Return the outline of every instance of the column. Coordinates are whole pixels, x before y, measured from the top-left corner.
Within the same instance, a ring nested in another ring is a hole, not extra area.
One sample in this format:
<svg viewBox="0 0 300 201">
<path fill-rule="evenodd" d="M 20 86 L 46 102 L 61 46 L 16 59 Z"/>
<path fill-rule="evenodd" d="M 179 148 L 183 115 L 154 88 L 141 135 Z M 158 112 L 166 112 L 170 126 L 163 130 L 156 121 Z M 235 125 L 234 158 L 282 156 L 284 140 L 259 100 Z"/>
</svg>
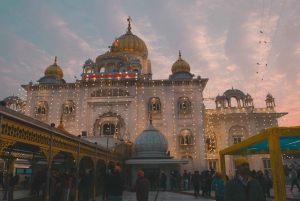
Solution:
<svg viewBox="0 0 300 201">
<path fill-rule="evenodd" d="M 274 196 L 276 201 L 279 201 L 286 200 L 286 188 L 284 180 L 284 172 L 283 168 L 281 151 L 279 138 L 280 134 L 278 129 L 275 128 L 270 131 L 270 135 L 268 139 L 270 156 L 272 172 L 277 174 L 276 175 L 273 179 Z"/>
</svg>

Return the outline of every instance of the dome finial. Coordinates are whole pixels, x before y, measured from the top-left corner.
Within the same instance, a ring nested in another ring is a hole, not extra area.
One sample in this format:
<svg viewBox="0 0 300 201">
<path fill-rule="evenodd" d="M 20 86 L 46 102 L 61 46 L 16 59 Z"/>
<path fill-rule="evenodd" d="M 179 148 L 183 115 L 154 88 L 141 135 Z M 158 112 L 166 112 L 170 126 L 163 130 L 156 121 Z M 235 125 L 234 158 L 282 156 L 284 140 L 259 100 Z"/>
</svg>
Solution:
<svg viewBox="0 0 300 201">
<path fill-rule="evenodd" d="M 132 18 L 131 20 L 130 15 L 128 19 L 127 18 L 128 24 L 127 33 L 125 34 L 132 34 L 131 29 L 132 29 L 131 26 Z"/>
<path fill-rule="evenodd" d="M 181 51 L 179 49 L 179 55 L 178 60 L 182 60 L 181 55 Z"/>
<path fill-rule="evenodd" d="M 54 65 L 57 65 L 57 56 L 55 56 Z"/>
</svg>

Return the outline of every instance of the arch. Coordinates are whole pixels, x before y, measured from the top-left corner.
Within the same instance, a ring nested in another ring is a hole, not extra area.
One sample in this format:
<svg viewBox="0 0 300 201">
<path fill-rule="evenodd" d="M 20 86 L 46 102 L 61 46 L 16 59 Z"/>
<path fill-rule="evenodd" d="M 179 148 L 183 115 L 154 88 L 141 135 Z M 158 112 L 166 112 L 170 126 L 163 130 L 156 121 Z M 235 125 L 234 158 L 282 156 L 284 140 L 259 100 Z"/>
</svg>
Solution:
<svg viewBox="0 0 300 201">
<path fill-rule="evenodd" d="M 111 61 L 112 62 L 108 62 L 105 67 L 105 72 L 113 72 L 113 71 L 116 67 L 116 66 L 115 62 Z"/>
<path fill-rule="evenodd" d="M 217 144 L 216 139 L 216 135 L 214 131 L 210 130 L 206 133 L 206 138 L 205 142 L 206 144 L 206 148 L 207 152 L 211 153 L 216 151 Z"/>
<path fill-rule="evenodd" d="M 84 73 L 92 73 L 93 72 L 93 68 L 90 66 L 85 66 L 84 69 Z"/>
<path fill-rule="evenodd" d="M 185 115 L 190 113 L 191 111 L 191 102 L 189 98 L 184 96 L 182 98 L 181 96 L 178 100 L 178 109 L 180 114 Z"/>
<path fill-rule="evenodd" d="M 97 67 L 96 72 L 105 72 L 105 64 L 101 62 L 97 64 Z"/>
<path fill-rule="evenodd" d="M 106 113 L 105 113 L 97 118 L 94 124 L 94 135 L 97 136 L 105 136 L 112 137 L 120 139 L 122 139 L 124 135 L 125 131 L 125 125 L 126 125 L 123 118 L 121 118 L 121 116 L 115 113 L 110 112 Z"/>
<path fill-rule="evenodd" d="M 150 114 L 152 114 L 154 116 L 159 115 L 161 112 L 161 103 L 159 98 L 157 97 L 153 97 L 149 99 L 148 108 L 149 115 Z"/>
<path fill-rule="evenodd" d="M 179 140 L 180 146 L 184 146 L 193 145 L 193 137 L 192 132 L 188 129 L 183 129 L 180 131 Z"/>
<path fill-rule="evenodd" d="M 125 63 L 123 62 L 118 62 L 117 67 L 118 71 L 119 70 L 123 67 L 125 68 Z"/>
<path fill-rule="evenodd" d="M 230 99 L 230 107 L 238 107 L 239 103 L 238 104 L 239 100 L 239 99 L 234 96 L 233 95 Z"/>
<path fill-rule="evenodd" d="M 37 102 L 37 104 L 35 108 L 35 111 L 36 115 L 46 115 L 48 112 L 48 105 L 47 101 L 41 101 Z"/>
<path fill-rule="evenodd" d="M 187 156 L 183 156 L 182 155 L 181 160 L 188 160 L 188 164 L 182 165 L 182 167 L 185 171 L 186 169 L 188 173 L 189 172 L 193 173 L 194 169 L 193 157 L 189 155 L 185 155 Z M 183 172 L 182 170 L 181 172 Z"/>
<path fill-rule="evenodd" d="M 62 110 L 64 115 L 74 114 L 75 110 L 75 102 L 72 100 L 66 100 L 62 106 Z"/>
</svg>

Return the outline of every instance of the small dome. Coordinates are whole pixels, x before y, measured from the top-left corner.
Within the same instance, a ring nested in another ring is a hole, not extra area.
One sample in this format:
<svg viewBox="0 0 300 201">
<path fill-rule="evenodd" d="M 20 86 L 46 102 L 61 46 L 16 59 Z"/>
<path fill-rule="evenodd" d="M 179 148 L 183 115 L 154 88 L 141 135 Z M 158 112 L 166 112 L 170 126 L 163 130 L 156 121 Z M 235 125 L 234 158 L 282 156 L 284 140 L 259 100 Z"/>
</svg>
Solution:
<svg viewBox="0 0 300 201">
<path fill-rule="evenodd" d="M 135 142 L 135 148 L 137 155 L 165 155 L 168 149 L 168 143 L 166 137 L 160 132 L 150 123 L 149 127 L 140 134 L 137 138 Z"/>
<path fill-rule="evenodd" d="M 223 95 L 223 96 L 230 97 L 235 96 L 241 98 L 246 97 L 246 95 L 241 91 L 237 89 L 233 89 L 233 86 L 232 89 L 226 90 Z"/>
<path fill-rule="evenodd" d="M 181 53 L 179 50 L 179 56 L 178 60 L 174 63 L 171 70 L 172 72 L 172 74 L 179 72 L 190 72 L 190 67 L 188 63 L 184 60 L 181 57 Z"/>
<path fill-rule="evenodd" d="M 86 60 L 85 65 L 93 65 L 95 63 L 89 58 L 90 59 Z"/>
<path fill-rule="evenodd" d="M 137 36 L 132 34 L 131 29 L 131 23 L 132 19 L 130 17 L 126 20 L 129 22 L 127 31 L 125 35 L 123 35 L 117 39 L 113 42 L 112 47 L 114 52 L 133 52 L 138 54 L 141 56 L 145 56 L 147 59 L 148 55 L 148 50 L 146 45 L 143 40 L 142 40 Z"/>
<path fill-rule="evenodd" d="M 63 77 L 63 72 L 61 68 L 57 65 L 57 57 L 55 57 L 55 60 L 53 65 L 51 65 L 46 69 L 44 74 L 46 75 L 44 76 L 49 76 L 58 78 L 62 79 Z"/>
<path fill-rule="evenodd" d="M 20 98 L 17 96 L 13 96 L 15 95 L 11 96 L 10 96 L 2 100 L 5 101 L 7 105 L 15 104 L 16 105 L 24 104 L 24 101 Z"/>
</svg>

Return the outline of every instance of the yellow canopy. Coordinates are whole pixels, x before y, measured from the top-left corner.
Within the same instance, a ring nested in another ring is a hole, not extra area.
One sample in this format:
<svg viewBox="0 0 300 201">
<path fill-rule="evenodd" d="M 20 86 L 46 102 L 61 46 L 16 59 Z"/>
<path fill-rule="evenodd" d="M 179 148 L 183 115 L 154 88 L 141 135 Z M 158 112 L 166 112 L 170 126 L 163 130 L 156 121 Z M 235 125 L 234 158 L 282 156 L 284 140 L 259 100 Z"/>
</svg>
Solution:
<svg viewBox="0 0 300 201">
<path fill-rule="evenodd" d="M 274 195 L 276 201 L 281 201 L 286 200 L 286 189 L 284 179 L 284 172 L 283 167 L 282 158 L 281 154 L 286 153 L 292 154 L 293 153 L 300 153 L 300 127 L 299 126 L 295 127 L 273 127 L 265 130 L 245 140 L 227 148 L 222 150 L 219 152 L 220 158 L 222 176 L 225 183 L 226 181 L 226 174 L 225 159 L 225 155 L 236 155 L 259 154 L 270 154 L 271 168 L 272 172 L 277 175 L 273 177 Z"/>
</svg>

